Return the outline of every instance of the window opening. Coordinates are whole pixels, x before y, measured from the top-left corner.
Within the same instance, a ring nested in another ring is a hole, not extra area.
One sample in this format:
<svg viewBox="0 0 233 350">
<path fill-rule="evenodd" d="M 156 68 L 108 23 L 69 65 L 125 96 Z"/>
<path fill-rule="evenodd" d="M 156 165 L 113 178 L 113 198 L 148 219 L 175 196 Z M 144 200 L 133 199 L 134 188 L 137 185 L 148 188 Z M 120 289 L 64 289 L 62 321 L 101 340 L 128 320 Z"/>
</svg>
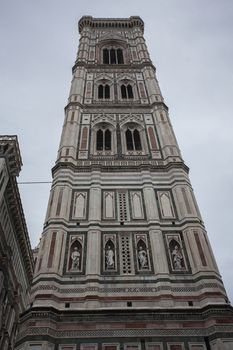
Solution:
<svg viewBox="0 0 233 350">
<path fill-rule="evenodd" d="M 109 85 L 105 85 L 105 96 L 103 96 L 107 99 L 111 98 L 110 97 L 110 89 Z"/>
<path fill-rule="evenodd" d="M 103 132 L 100 128 L 97 132 L 96 145 L 96 149 L 99 150 L 103 150 Z"/>
<path fill-rule="evenodd" d="M 98 151 L 107 150 L 111 150 L 111 131 L 108 129 L 104 131 L 101 129 L 100 128 L 97 132 L 96 137 L 96 150 Z"/>
<path fill-rule="evenodd" d="M 134 143 L 136 151 L 137 150 L 142 150 L 141 142 L 140 137 L 140 136 L 139 132 L 136 128 L 133 133 Z"/>
<path fill-rule="evenodd" d="M 110 58 L 111 64 L 116 64 L 116 53 L 115 49 L 111 49 L 110 52 Z"/>
<path fill-rule="evenodd" d="M 104 49 L 103 52 L 103 63 L 105 64 L 109 64 L 109 50 L 108 49 Z"/>
<path fill-rule="evenodd" d="M 117 49 L 117 56 L 118 64 L 123 64 L 124 63 L 123 54 L 122 50 L 121 49 Z"/>
<path fill-rule="evenodd" d="M 127 150 L 129 151 L 138 150 L 142 150 L 141 140 L 139 131 L 136 129 L 132 130 L 128 129 L 126 131 L 126 142 Z"/>
<path fill-rule="evenodd" d="M 103 85 L 99 85 L 98 90 L 98 98 L 101 99 L 103 98 Z"/>
<path fill-rule="evenodd" d="M 107 129 L 105 132 L 105 150 L 111 150 L 111 132 Z"/>
<path fill-rule="evenodd" d="M 127 88 L 128 98 L 131 99 L 133 98 L 133 94 L 132 87 L 129 83 L 127 86 Z"/>
<path fill-rule="evenodd" d="M 124 62 L 123 52 L 122 49 L 118 48 L 118 49 L 111 48 L 111 49 L 104 48 L 106 49 L 103 49 L 103 63 L 106 64 L 123 64 Z"/>
<path fill-rule="evenodd" d="M 125 85 L 121 85 L 121 95 L 122 99 L 126 99 L 127 97 L 126 89 Z"/>
<path fill-rule="evenodd" d="M 98 88 L 98 98 L 101 99 L 106 98 L 104 99 L 109 99 L 110 97 L 110 87 L 107 83 L 106 85 L 99 85 Z"/>
<path fill-rule="evenodd" d="M 127 86 L 123 85 L 121 85 L 121 95 L 122 99 L 132 99 L 134 98 L 133 94 L 133 90 L 131 85 L 129 83 Z"/>
<path fill-rule="evenodd" d="M 127 129 L 126 134 L 126 138 L 127 150 L 134 150 L 134 148 L 132 134 L 131 130 Z"/>
</svg>

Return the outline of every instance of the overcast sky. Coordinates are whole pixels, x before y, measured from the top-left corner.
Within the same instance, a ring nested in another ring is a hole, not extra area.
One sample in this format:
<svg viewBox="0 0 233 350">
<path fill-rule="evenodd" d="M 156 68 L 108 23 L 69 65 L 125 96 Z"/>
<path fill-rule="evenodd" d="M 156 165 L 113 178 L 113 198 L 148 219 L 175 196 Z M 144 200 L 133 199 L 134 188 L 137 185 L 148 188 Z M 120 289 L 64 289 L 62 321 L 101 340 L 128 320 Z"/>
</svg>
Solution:
<svg viewBox="0 0 233 350">
<path fill-rule="evenodd" d="M 132 15 L 140 15 L 145 23 L 145 37 L 152 60 L 157 69 L 157 74 L 165 101 L 169 107 L 171 120 L 185 161 L 190 168 L 190 177 L 208 233 L 229 297 L 233 302 L 233 164 L 232 110 L 233 96 L 233 0 L 120 0 L 114 1 L 96 0 L 0 0 L 0 134 L 18 134 L 24 166 L 18 181 L 51 181 L 51 170 L 56 158 L 64 115 L 63 109 L 67 101 L 71 78 L 71 69 L 74 62 L 78 46 L 78 19 L 84 15 L 91 15 L 95 17 L 128 17 Z M 38 244 L 42 229 L 49 195 L 50 185 L 20 185 L 20 191 L 31 241 L 33 247 Z"/>
</svg>

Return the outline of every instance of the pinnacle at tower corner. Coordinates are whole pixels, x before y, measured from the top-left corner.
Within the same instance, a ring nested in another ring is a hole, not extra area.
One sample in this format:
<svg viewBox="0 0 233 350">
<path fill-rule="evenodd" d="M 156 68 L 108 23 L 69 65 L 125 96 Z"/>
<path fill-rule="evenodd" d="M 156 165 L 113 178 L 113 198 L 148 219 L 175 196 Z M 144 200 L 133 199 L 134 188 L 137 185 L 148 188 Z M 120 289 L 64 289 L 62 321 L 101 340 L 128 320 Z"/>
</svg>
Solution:
<svg viewBox="0 0 233 350">
<path fill-rule="evenodd" d="M 39 248 L 31 293 L 31 305 L 21 318 L 17 349 L 44 350 L 119 350 L 204 350 L 233 349 L 233 311 L 229 303 L 210 245 L 188 176 L 188 169 L 183 160 L 171 124 L 167 107 L 162 96 L 155 73 L 155 68 L 150 59 L 143 35 L 144 23 L 140 17 L 131 17 L 127 19 L 101 19 L 85 16 L 79 22 L 80 42 L 76 61 L 73 67 L 73 76 L 56 164 L 52 170 L 53 179 L 44 228 Z"/>
</svg>

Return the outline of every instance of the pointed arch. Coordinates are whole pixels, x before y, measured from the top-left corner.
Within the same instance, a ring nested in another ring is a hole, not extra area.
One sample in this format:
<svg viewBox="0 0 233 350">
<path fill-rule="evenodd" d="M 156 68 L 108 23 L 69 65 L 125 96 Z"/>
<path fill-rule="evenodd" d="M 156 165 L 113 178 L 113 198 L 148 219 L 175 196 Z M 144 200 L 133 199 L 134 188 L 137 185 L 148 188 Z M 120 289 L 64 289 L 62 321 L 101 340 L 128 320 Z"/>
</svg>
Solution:
<svg viewBox="0 0 233 350">
<path fill-rule="evenodd" d="M 107 99 L 111 98 L 110 97 L 110 88 L 108 84 L 107 83 L 104 87 L 104 97 Z"/>
<path fill-rule="evenodd" d="M 140 192 L 135 192 L 131 194 L 132 212 L 134 219 L 139 219 L 143 218 L 143 212 L 141 196 Z"/>
<path fill-rule="evenodd" d="M 103 63 L 105 64 L 109 64 L 109 50 L 105 48 L 103 51 Z"/>
<path fill-rule="evenodd" d="M 96 137 L 96 149 L 99 150 L 103 150 L 103 132 L 100 128 L 97 132 Z"/>
<path fill-rule="evenodd" d="M 105 150 L 111 150 L 111 132 L 108 128 L 105 132 L 105 133 L 104 137 L 105 135 L 104 146 Z"/>
<path fill-rule="evenodd" d="M 129 83 L 127 86 L 127 96 L 129 99 L 133 99 L 133 90 L 131 85 Z"/>
<path fill-rule="evenodd" d="M 116 60 L 116 53 L 115 49 L 112 48 L 110 51 L 110 60 L 111 64 L 116 64 L 117 63 Z"/>
<path fill-rule="evenodd" d="M 123 64 L 124 62 L 123 56 L 123 52 L 121 48 L 120 50 L 118 47 L 117 52 L 117 58 L 118 64 Z"/>
<path fill-rule="evenodd" d="M 104 199 L 104 213 L 105 218 L 112 219 L 115 217 L 115 213 L 114 192 L 105 192 Z"/>
<path fill-rule="evenodd" d="M 141 239 L 139 239 L 139 241 L 137 243 L 137 254 L 139 270 L 143 270 L 148 269 L 148 260 L 147 247 L 145 241 Z"/>
<path fill-rule="evenodd" d="M 125 85 L 121 85 L 121 95 L 122 99 L 126 99 L 127 97 L 126 86 Z"/>
<path fill-rule="evenodd" d="M 78 194 L 77 192 L 74 202 L 74 209 L 73 213 L 74 218 L 80 219 L 84 219 L 85 218 L 86 204 L 86 196 L 85 192 L 79 192 Z"/>
<path fill-rule="evenodd" d="M 136 128 L 133 132 L 134 146 L 135 150 L 142 150 L 141 140 L 139 131 Z"/>
<path fill-rule="evenodd" d="M 132 135 L 132 131 L 129 129 L 127 129 L 125 134 L 126 136 L 126 142 L 127 150 L 134 150 L 133 139 Z"/>
<path fill-rule="evenodd" d="M 184 259 L 181 247 L 178 241 L 174 239 L 172 239 L 169 243 L 169 249 L 171 258 L 172 266 L 174 270 L 181 270 L 185 268 L 184 261 Z"/>
<path fill-rule="evenodd" d="M 77 271 L 81 271 L 82 263 L 82 248 L 83 248 L 81 243 L 79 240 L 75 240 L 72 244 L 70 248 L 69 266 L 68 267 L 69 270 Z"/>
<path fill-rule="evenodd" d="M 114 270 L 115 268 L 115 246 L 112 240 L 110 239 L 109 238 L 105 245 L 105 270 Z"/>
<path fill-rule="evenodd" d="M 98 98 L 101 99 L 104 97 L 104 90 L 103 85 L 99 85 L 98 88 Z"/>
<path fill-rule="evenodd" d="M 162 214 L 164 217 L 174 217 L 174 215 L 171 203 L 169 194 L 165 192 L 161 194 L 160 199 L 161 204 Z"/>
</svg>

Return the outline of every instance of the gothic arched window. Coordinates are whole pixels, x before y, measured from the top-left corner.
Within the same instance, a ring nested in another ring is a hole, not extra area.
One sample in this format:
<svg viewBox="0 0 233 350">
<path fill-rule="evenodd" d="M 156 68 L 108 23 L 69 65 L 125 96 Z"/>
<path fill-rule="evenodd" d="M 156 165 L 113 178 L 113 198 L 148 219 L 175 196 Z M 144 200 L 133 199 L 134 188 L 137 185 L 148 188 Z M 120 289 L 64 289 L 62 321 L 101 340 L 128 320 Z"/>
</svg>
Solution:
<svg viewBox="0 0 233 350">
<path fill-rule="evenodd" d="M 109 64 L 109 50 L 108 49 L 104 49 L 103 52 L 103 63 L 105 64 Z"/>
<path fill-rule="evenodd" d="M 100 128 L 97 132 L 96 137 L 96 149 L 99 150 L 103 150 L 103 132 Z"/>
<path fill-rule="evenodd" d="M 110 97 L 110 89 L 109 85 L 105 85 L 105 96 L 103 96 L 107 99 L 111 98 Z"/>
<path fill-rule="evenodd" d="M 117 58 L 118 64 L 123 64 L 124 63 L 123 54 L 123 53 L 122 49 L 117 49 Z"/>
<path fill-rule="evenodd" d="M 130 151 L 138 150 L 142 150 L 141 140 L 139 131 L 137 129 L 131 130 L 132 129 L 127 129 L 125 134 L 126 136 L 126 142 L 127 150 Z"/>
<path fill-rule="evenodd" d="M 105 130 L 99 129 L 96 134 L 96 149 L 97 151 L 101 151 L 105 150 L 107 151 L 111 150 L 112 138 L 111 131 L 108 129 Z"/>
<path fill-rule="evenodd" d="M 135 150 L 142 150 L 140 135 L 138 130 L 136 128 L 133 132 L 133 138 L 134 142 Z"/>
<path fill-rule="evenodd" d="M 126 140 L 127 150 L 134 150 L 133 141 L 132 133 L 131 130 L 127 129 L 126 134 Z"/>
<path fill-rule="evenodd" d="M 110 97 L 110 87 L 107 83 L 106 85 L 99 85 L 98 88 L 98 98 L 101 99 L 106 98 L 104 99 L 109 99 Z"/>
<path fill-rule="evenodd" d="M 133 92 L 132 87 L 129 83 L 127 86 L 127 90 L 128 98 L 131 99 L 133 98 Z"/>
<path fill-rule="evenodd" d="M 117 59 L 116 54 L 116 50 L 115 49 L 111 49 L 110 52 L 110 63 L 112 64 L 116 64 L 117 62 L 116 63 Z"/>
<path fill-rule="evenodd" d="M 126 87 L 123 83 L 123 85 L 121 85 L 121 95 L 122 99 L 133 99 L 133 90 L 131 85 L 129 83 Z"/>
<path fill-rule="evenodd" d="M 121 95 L 122 99 L 126 99 L 127 97 L 126 89 L 125 85 L 121 85 Z"/>
<path fill-rule="evenodd" d="M 98 88 L 98 98 L 101 99 L 103 98 L 103 85 L 99 85 Z"/>
<path fill-rule="evenodd" d="M 111 132 L 107 129 L 105 132 L 105 150 L 111 150 Z"/>
<path fill-rule="evenodd" d="M 122 49 L 118 48 L 118 49 L 113 48 L 109 49 L 105 48 L 104 50 L 103 48 L 103 63 L 106 64 L 123 64 L 124 62 L 123 53 Z"/>
</svg>

